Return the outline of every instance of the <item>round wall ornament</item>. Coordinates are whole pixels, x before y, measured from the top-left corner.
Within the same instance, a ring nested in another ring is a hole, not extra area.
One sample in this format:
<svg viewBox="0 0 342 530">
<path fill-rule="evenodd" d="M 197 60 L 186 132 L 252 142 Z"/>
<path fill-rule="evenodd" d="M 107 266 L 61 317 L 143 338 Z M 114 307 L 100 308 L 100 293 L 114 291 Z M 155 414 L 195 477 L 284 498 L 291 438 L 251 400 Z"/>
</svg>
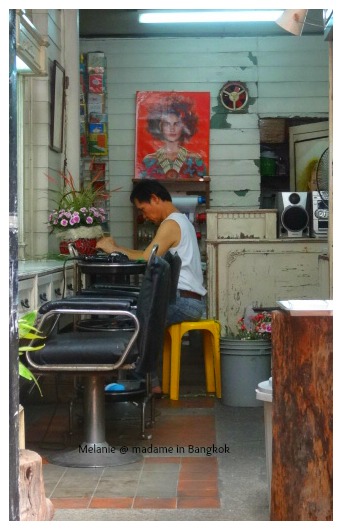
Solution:
<svg viewBox="0 0 342 530">
<path fill-rule="evenodd" d="M 242 110 L 246 107 L 248 100 L 248 91 L 245 85 L 240 82 L 235 81 L 233 82 L 228 82 L 224 84 L 220 91 L 220 99 L 223 106 L 227 109 L 233 112 Z"/>
</svg>

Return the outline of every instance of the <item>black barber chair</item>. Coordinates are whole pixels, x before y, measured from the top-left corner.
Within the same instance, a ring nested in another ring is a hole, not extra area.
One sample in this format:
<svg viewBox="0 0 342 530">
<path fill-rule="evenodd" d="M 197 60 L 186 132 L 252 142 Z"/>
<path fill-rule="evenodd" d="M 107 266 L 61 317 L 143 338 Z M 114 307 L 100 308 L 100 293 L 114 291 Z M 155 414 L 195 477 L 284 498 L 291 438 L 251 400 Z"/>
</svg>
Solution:
<svg viewBox="0 0 342 530">
<path fill-rule="evenodd" d="M 147 374 L 145 383 L 147 391 L 141 388 L 137 388 L 137 381 L 127 381 L 125 374 L 125 368 L 119 370 L 118 374 L 118 378 L 109 385 L 105 392 L 105 397 L 106 401 L 111 403 L 126 402 L 130 402 L 141 406 L 141 434 L 142 438 L 152 439 L 152 435 L 145 432 L 145 426 L 153 426 L 155 417 L 154 400 L 154 396 L 152 392 L 150 372 L 156 368 L 145 367 L 143 362 L 139 372 Z M 169 303 L 175 301 L 176 297 L 179 277 L 181 266 L 181 260 L 177 253 L 173 254 L 169 251 L 162 257 L 170 266 L 170 290 Z M 147 403 L 150 405 L 150 420 L 147 425 L 145 412 Z M 118 296 L 123 297 L 124 293 L 120 288 Z M 115 387 L 121 385 L 123 388 L 116 390 Z M 93 320 L 92 323 L 98 326 L 100 324 Z M 153 248 L 152 252 L 153 256 L 157 249 Z M 112 297 L 115 293 L 115 285 L 113 288 Z M 130 299 L 130 293 L 127 293 L 127 298 Z"/>
<path fill-rule="evenodd" d="M 146 380 L 143 384 L 136 379 L 129 379 L 129 373 L 125 366 L 118 370 L 117 377 L 112 378 L 111 385 L 106 386 L 105 393 L 105 399 L 107 403 L 117 403 L 130 402 L 141 407 L 141 438 L 152 439 L 152 433 L 146 433 L 146 427 L 151 427 L 154 423 L 155 419 L 154 396 L 152 393 L 151 383 L 149 371 L 142 366 L 140 372 L 146 373 Z M 139 287 L 126 286 L 118 286 L 113 284 L 105 288 L 94 288 L 82 291 L 80 294 L 87 296 L 94 296 L 98 293 L 102 296 L 129 301 L 131 309 L 134 312 L 139 293 Z M 129 327 L 132 324 L 126 319 L 122 319 L 119 323 L 110 317 L 106 316 L 102 318 L 96 317 L 78 322 L 81 329 L 92 330 L 113 331 L 113 326 Z M 179 276 L 181 267 L 181 260 L 177 253 L 173 254 L 169 251 L 162 256 L 170 266 L 171 281 L 169 303 L 174 301 L 176 298 Z M 156 244 L 152 249 L 149 261 L 156 255 L 158 247 Z M 150 406 L 149 421 L 146 421 L 146 408 L 148 404 Z M 70 417 L 70 426 L 73 422 L 72 413 L 72 404 L 71 402 Z M 133 296 L 133 289 L 136 290 Z"/>
<path fill-rule="evenodd" d="M 114 374 L 123 367 L 145 373 L 148 381 L 149 372 L 156 369 L 157 358 L 162 354 L 165 322 L 170 295 L 170 265 L 162 258 L 154 256 L 149 260 L 141 285 L 136 310 L 130 311 L 130 301 L 118 300 L 114 298 L 75 296 L 44 304 L 40 309 L 36 326 L 45 336 L 43 349 L 35 351 L 26 351 L 26 357 L 30 367 L 40 373 L 49 372 L 64 372 L 85 376 L 84 395 L 84 419 L 85 423 L 84 442 L 76 449 L 57 453 L 47 458 L 51 463 L 69 467 L 102 467 L 124 465 L 138 460 L 142 457 L 131 452 L 122 454 L 105 441 L 105 378 Z M 115 332 L 82 330 L 76 323 L 81 318 L 91 318 L 95 315 L 100 316 L 108 315 L 114 319 L 125 317 L 133 323 L 133 329 L 116 330 Z M 59 323 L 67 316 L 75 318 L 75 323 L 64 327 Z"/>
<path fill-rule="evenodd" d="M 106 285 L 102 284 L 94 284 L 89 288 L 81 290 L 79 294 L 87 296 L 106 296 L 130 300 L 133 307 L 137 300 L 140 288 L 139 286 L 110 284 Z M 176 297 L 178 282 L 181 266 L 181 260 L 177 253 L 172 253 L 168 251 L 161 257 L 169 263 L 171 270 L 171 287 L 170 302 L 174 301 Z M 149 260 L 152 260 L 158 249 L 158 245 L 154 245 L 151 252 Z M 89 258 L 87 262 L 91 262 L 91 258 Z M 94 321 L 94 326 L 98 326 Z"/>
<path fill-rule="evenodd" d="M 130 370 L 123 368 L 119 369 L 117 375 L 113 377 L 110 384 L 105 389 L 105 399 L 107 403 L 124 403 L 129 402 L 141 408 L 141 438 L 146 439 L 152 439 L 151 431 L 146 432 L 146 427 L 153 426 L 155 419 L 155 401 L 152 392 L 150 377 L 147 372 L 145 381 L 130 378 Z M 106 285 L 95 283 L 88 288 L 82 290 L 77 294 L 88 297 L 97 296 L 115 298 L 116 300 L 129 301 L 131 311 L 135 311 L 140 290 L 140 286 L 119 285 L 112 283 Z M 88 331 L 114 331 L 118 328 L 129 329 L 133 324 L 126 317 L 114 319 L 109 316 L 94 316 L 78 323 L 79 328 Z M 171 281 L 169 302 L 173 302 L 176 298 L 179 277 L 181 266 L 181 260 L 177 253 L 172 254 L 169 250 L 162 257 L 170 266 Z M 73 428 L 73 418 L 74 398 L 69 405 L 69 421 L 70 433 Z M 82 383 L 78 380 L 74 383 L 77 390 L 77 398 L 82 397 L 84 389 Z M 151 251 L 147 267 L 157 253 L 158 245 L 154 245 Z M 96 264 L 98 259 L 103 259 L 106 264 L 107 255 L 94 258 Z M 149 405 L 149 419 L 146 418 L 147 405 Z M 92 257 L 87 257 L 87 262 L 92 263 Z"/>
</svg>

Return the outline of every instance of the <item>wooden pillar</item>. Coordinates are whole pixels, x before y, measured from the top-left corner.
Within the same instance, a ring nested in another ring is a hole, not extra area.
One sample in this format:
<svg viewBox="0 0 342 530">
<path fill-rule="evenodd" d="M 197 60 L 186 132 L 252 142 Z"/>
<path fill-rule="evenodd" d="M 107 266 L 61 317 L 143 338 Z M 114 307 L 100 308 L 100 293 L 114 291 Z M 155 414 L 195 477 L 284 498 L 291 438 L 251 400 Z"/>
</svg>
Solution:
<svg viewBox="0 0 342 530">
<path fill-rule="evenodd" d="M 50 499 L 46 498 L 45 491 L 42 468 L 42 459 L 36 452 L 24 449 L 20 451 L 19 493 L 20 505 L 20 521 L 41 521 L 52 520 L 54 513 L 54 508 Z"/>
<path fill-rule="evenodd" d="M 272 457 L 271 514 L 271 520 L 315 521 L 332 520 L 332 476 L 333 472 L 332 437 L 332 387 L 333 383 L 332 370 L 333 335 L 332 330 L 333 320 L 331 316 L 312 316 L 308 317 L 292 316 L 288 312 L 274 311 L 272 329 L 273 355 L 273 415 L 272 424 L 273 434 Z"/>
</svg>

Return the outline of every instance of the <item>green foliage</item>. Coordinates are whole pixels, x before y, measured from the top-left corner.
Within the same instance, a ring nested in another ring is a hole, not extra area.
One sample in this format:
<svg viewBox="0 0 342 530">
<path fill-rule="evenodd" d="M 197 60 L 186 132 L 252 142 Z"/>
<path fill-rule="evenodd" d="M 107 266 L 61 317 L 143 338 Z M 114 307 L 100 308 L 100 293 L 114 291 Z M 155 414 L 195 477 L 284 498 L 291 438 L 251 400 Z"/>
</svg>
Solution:
<svg viewBox="0 0 342 530">
<path fill-rule="evenodd" d="M 26 343 L 29 341 L 37 339 L 44 339 L 44 337 L 39 330 L 34 327 L 35 321 L 36 321 L 37 311 L 32 311 L 25 314 L 18 319 L 19 343 L 19 356 L 23 355 L 27 351 L 33 351 L 41 349 L 45 346 L 43 344 L 36 346 L 29 346 L 22 343 Z M 19 375 L 27 380 L 34 381 L 41 395 L 42 395 L 41 389 L 37 379 L 28 367 L 19 360 Z"/>
</svg>

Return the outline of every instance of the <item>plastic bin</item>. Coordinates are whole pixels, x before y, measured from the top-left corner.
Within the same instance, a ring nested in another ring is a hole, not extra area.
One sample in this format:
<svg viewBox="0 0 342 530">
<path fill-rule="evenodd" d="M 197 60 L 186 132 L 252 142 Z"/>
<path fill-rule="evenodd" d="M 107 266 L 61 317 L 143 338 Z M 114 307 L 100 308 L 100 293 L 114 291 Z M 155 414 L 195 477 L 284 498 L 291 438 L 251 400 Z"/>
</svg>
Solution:
<svg viewBox="0 0 342 530">
<path fill-rule="evenodd" d="M 269 505 L 271 498 L 271 488 L 272 466 L 272 403 L 273 399 L 272 376 L 269 380 L 263 381 L 258 384 L 258 387 L 255 391 L 257 400 L 263 401 L 264 407 L 265 440 L 266 448 L 266 466 L 268 485 L 268 489 Z"/>
<path fill-rule="evenodd" d="M 270 341 L 266 340 L 239 340 L 227 338 L 221 338 L 220 345 L 221 371 L 222 397 L 222 403 L 227 406 L 244 407 L 250 407 L 263 406 L 255 398 L 255 390 L 259 381 L 264 380 L 270 376 L 271 372 L 271 361 L 272 345 Z"/>
</svg>

